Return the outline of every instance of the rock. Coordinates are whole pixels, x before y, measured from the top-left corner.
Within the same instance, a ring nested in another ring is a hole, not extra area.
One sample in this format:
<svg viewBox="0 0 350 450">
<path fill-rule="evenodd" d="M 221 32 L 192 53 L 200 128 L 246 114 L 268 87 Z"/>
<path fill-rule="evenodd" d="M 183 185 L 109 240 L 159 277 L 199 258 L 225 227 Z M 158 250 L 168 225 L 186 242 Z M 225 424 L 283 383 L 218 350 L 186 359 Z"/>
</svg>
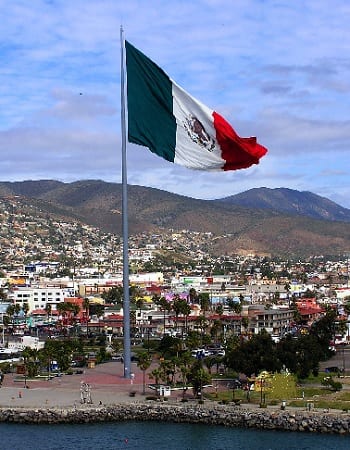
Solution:
<svg viewBox="0 0 350 450">
<path fill-rule="evenodd" d="M 237 409 L 230 405 L 200 405 L 196 407 L 185 404 L 165 404 L 157 403 L 151 404 L 133 403 L 131 404 L 122 404 L 106 407 L 83 406 L 82 408 L 73 407 L 69 409 L 30 409 L 16 408 L 0 409 L 0 422 L 33 423 L 47 424 L 64 423 L 87 423 L 131 421 L 155 421 L 191 423 L 202 423 L 212 425 L 223 425 L 233 427 L 255 428 L 262 429 L 345 434 L 350 434 L 350 416 L 331 414 L 318 414 L 305 412 L 298 413 L 286 411 L 252 410 Z"/>
</svg>

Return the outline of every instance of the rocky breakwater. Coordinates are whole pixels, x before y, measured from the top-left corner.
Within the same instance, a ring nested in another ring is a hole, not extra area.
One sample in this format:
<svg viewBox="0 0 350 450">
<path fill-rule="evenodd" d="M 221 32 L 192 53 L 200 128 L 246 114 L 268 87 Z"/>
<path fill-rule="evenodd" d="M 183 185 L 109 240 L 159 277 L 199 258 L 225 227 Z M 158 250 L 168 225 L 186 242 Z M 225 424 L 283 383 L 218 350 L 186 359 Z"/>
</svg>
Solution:
<svg viewBox="0 0 350 450">
<path fill-rule="evenodd" d="M 0 409 L 0 422 L 15 423 L 50 424 L 71 423 L 87 423 L 131 421 L 156 421 L 186 423 L 199 423 L 235 427 L 290 431 L 327 433 L 350 434 L 350 414 L 342 414 L 286 410 L 250 409 L 219 405 L 205 405 L 161 404 L 131 403 L 110 406 L 90 407 L 85 406 L 67 409 L 51 408 L 34 409 L 16 408 Z"/>
</svg>

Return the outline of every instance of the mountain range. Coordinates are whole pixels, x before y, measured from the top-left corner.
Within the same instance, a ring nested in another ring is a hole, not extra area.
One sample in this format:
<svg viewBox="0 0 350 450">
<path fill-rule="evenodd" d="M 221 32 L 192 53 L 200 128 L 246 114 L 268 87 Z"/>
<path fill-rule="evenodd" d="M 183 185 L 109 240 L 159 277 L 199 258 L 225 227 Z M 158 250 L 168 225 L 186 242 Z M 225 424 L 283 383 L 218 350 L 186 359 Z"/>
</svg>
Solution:
<svg viewBox="0 0 350 450">
<path fill-rule="evenodd" d="M 201 232 L 212 232 L 214 236 L 210 244 L 214 254 L 249 253 L 277 256 L 304 257 L 314 255 L 342 255 L 350 249 L 350 211 L 325 198 L 309 192 L 302 192 L 284 188 L 274 189 L 262 188 L 252 189 L 243 193 L 215 200 L 199 200 L 148 187 L 129 185 L 128 190 L 128 209 L 129 233 L 156 232 L 167 230 L 189 230 Z M 99 228 L 104 231 L 121 234 L 122 222 L 122 185 L 98 180 L 85 180 L 68 183 L 52 180 L 37 180 L 39 181 L 0 182 L 0 197 L 18 196 L 32 205 L 49 215 L 83 222 Z"/>
</svg>

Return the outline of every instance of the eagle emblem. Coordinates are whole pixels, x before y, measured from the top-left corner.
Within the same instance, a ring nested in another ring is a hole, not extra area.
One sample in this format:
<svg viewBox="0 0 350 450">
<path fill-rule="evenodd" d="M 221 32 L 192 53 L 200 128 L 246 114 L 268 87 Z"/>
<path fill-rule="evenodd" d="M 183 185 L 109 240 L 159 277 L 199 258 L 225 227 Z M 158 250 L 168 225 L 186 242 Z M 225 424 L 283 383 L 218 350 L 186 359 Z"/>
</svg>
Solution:
<svg viewBox="0 0 350 450">
<path fill-rule="evenodd" d="M 185 118 L 183 125 L 192 141 L 204 148 L 210 152 L 214 150 L 216 144 L 214 138 L 207 133 L 202 123 L 196 117 L 191 115 L 191 116 Z"/>
</svg>

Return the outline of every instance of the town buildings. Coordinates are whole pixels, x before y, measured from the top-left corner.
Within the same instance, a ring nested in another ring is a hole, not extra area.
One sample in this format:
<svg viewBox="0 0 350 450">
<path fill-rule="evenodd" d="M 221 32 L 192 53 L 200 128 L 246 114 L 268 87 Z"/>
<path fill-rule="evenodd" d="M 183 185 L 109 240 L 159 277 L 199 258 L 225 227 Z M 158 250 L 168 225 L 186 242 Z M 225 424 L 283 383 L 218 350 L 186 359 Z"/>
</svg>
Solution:
<svg viewBox="0 0 350 450">
<path fill-rule="evenodd" d="M 142 307 L 136 307 L 136 298 L 132 299 L 136 317 L 135 325 L 140 335 L 160 335 L 177 327 L 181 329 L 180 333 L 198 327 L 198 318 L 204 315 L 209 322 L 221 323 L 223 332 L 254 334 L 264 329 L 274 336 L 280 336 L 289 329 L 295 318 L 293 308 L 298 308 L 302 323 L 308 325 L 321 316 L 327 304 L 338 309 L 341 316 L 345 317 L 344 305 L 349 301 L 350 294 L 349 279 L 349 259 L 346 252 L 333 260 L 317 255 L 307 260 L 285 260 L 253 255 L 212 255 L 207 248 L 213 234 L 183 230 L 174 232 L 142 233 L 130 237 L 130 285 L 135 288 Z M 120 237 L 106 233 L 83 224 L 52 220 L 44 215 L 36 217 L 27 216 L 25 210 L 16 204 L 16 197 L 0 201 L 0 215 L 2 226 L 0 232 L 0 324 L 10 304 L 16 306 L 16 312 L 10 317 L 14 325 L 36 325 L 49 319 L 53 322 L 62 319 L 58 306 L 66 302 L 76 303 L 78 297 L 82 311 L 82 300 L 105 303 L 103 298 L 108 291 L 122 284 L 122 243 Z M 93 324 L 97 328 L 110 329 L 121 335 L 123 311 L 120 305 L 106 305 L 101 316 L 93 315 Z M 168 298 L 170 305 L 175 295 L 186 299 L 191 305 L 191 311 L 187 318 L 180 313 L 175 327 L 174 310 L 165 311 L 151 299 L 155 296 Z M 205 309 L 198 298 L 200 294 L 207 295 L 210 307 Z M 84 324 L 84 314 L 73 314 L 75 323 Z M 241 305 L 241 311 L 232 311 L 228 306 L 229 302 Z M 247 327 L 242 325 L 242 319 L 248 319 Z M 311 304 L 307 299 L 313 299 Z"/>
</svg>

